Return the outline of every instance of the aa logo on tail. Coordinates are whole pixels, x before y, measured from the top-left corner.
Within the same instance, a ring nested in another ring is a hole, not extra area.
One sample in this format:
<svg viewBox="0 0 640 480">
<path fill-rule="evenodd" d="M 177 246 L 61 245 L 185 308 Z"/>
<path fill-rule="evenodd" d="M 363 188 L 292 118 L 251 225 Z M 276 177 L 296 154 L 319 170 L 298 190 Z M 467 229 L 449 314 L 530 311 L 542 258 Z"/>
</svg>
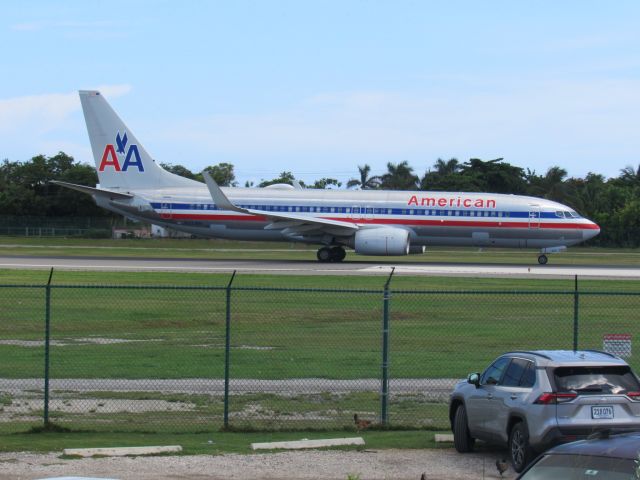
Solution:
<svg viewBox="0 0 640 480">
<path fill-rule="evenodd" d="M 128 141 L 126 131 L 122 137 L 119 131 L 116 136 L 116 142 L 117 148 L 112 144 L 106 144 L 99 168 L 100 173 L 104 171 L 106 167 L 113 167 L 115 171 L 119 172 L 121 171 L 125 172 L 131 167 L 137 167 L 139 172 L 144 172 L 144 167 L 136 144 L 132 144 L 127 148 Z M 124 160 L 121 166 L 119 159 L 124 157 Z"/>
</svg>

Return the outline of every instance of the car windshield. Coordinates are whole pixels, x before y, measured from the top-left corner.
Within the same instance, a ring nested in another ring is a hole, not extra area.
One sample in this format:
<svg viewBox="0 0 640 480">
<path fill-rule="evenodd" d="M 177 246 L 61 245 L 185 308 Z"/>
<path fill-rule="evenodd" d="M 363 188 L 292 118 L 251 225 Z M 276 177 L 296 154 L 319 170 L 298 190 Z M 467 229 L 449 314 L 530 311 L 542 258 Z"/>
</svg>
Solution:
<svg viewBox="0 0 640 480">
<path fill-rule="evenodd" d="M 640 391 L 640 384 L 628 366 L 590 367 L 560 367 L 555 369 L 554 374 L 555 381 L 558 392 L 572 392 L 582 394 L 624 394 L 631 391 L 635 392 Z"/>
<path fill-rule="evenodd" d="M 524 480 L 547 480 L 551 479 L 574 480 L 595 480 L 599 479 L 616 480 L 620 479 L 629 480 L 635 478 L 635 465 L 632 459 L 579 455 L 545 455 L 520 478 Z"/>
</svg>

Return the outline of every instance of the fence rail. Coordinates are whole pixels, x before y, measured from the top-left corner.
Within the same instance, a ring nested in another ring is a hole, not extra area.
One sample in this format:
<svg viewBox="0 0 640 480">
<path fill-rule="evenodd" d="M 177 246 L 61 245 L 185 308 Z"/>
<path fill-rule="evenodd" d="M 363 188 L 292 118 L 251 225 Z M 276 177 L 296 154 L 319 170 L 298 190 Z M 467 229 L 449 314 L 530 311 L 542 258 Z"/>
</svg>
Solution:
<svg viewBox="0 0 640 480">
<path fill-rule="evenodd" d="M 0 215 L 0 236 L 51 237 L 67 236 L 93 238 L 111 238 L 113 226 L 122 225 L 120 221 L 107 217 L 61 217 L 27 216 Z"/>
<path fill-rule="evenodd" d="M 394 291 L 389 282 L 381 290 L 296 289 L 236 287 L 231 280 L 227 286 L 199 287 L 62 285 L 0 285 L 0 431 L 19 431 L 51 422 L 68 428 L 117 431 L 198 431 L 224 428 L 276 430 L 355 428 L 352 415 L 394 428 L 448 429 L 447 397 L 455 383 L 469 373 L 481 370 L 502 352 L 519 349 L 602 349 L 623 342 L 626 349 L 637 332 L 640 293 L 580 291 L 577 283 L 572 291 Z M 637 354 L 626 358 L 635 370 L 640 370 Z"/>
</svg>

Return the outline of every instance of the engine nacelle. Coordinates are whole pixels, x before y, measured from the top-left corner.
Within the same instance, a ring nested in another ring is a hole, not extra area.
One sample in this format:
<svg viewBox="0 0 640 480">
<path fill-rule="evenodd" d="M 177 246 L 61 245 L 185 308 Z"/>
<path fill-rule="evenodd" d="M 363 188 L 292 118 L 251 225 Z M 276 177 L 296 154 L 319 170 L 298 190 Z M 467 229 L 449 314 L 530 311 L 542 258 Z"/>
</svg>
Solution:
<svg viewBox="0 0 640 480">
<path fill-rule="evenodd" d="M 426 250 L 426 246 L 422 245 L 411 245 L 409 250 L 409 254 L 424 254 Z"/>
<path fill-rule="evenodd" d="M 385 256 L 394 256 L 407 255 L 410 249 L 409 232 L 406 230 L 398 228 L 368 228 L 356 231 L 354 242 L 354 249 L 357 254 Z"/>
</svg>

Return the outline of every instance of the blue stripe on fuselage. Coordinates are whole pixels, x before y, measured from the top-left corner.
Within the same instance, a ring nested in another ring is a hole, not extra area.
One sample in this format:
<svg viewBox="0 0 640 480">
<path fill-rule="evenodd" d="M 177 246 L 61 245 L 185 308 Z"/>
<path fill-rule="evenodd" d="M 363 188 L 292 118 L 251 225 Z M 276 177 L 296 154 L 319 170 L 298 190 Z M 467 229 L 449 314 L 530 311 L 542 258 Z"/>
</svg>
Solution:
<svg viewBox="0 0 640 480">
<path fill-rule="evenodd" d="M 529 218 L 556 219 L 564 219 L 563 217 L 559 217 L 553 212 L 504 211 L 481 209 L 474 210 L 468 209 L 424 208 L 420 207 L 404 208 L 359 207 L 359 212 L 353 212 L 353 207 L 335 206 L 317 206 L 248 204 L 250 205 L 238 205 L 239 207 L 262 211 L 266 213 L 271 212 L 302 213 L 327 213 L 346 214 L 408 216 L 447 216 L 464 217 Z M 151 206 L 155 209 L 176 211 L 176 210 L 199 211 L 214 211 L 219 210 L 214 204 L 206 203 L 191 204 L 187 203 L 166 203 L 152 202 Z"/>
</svg>

